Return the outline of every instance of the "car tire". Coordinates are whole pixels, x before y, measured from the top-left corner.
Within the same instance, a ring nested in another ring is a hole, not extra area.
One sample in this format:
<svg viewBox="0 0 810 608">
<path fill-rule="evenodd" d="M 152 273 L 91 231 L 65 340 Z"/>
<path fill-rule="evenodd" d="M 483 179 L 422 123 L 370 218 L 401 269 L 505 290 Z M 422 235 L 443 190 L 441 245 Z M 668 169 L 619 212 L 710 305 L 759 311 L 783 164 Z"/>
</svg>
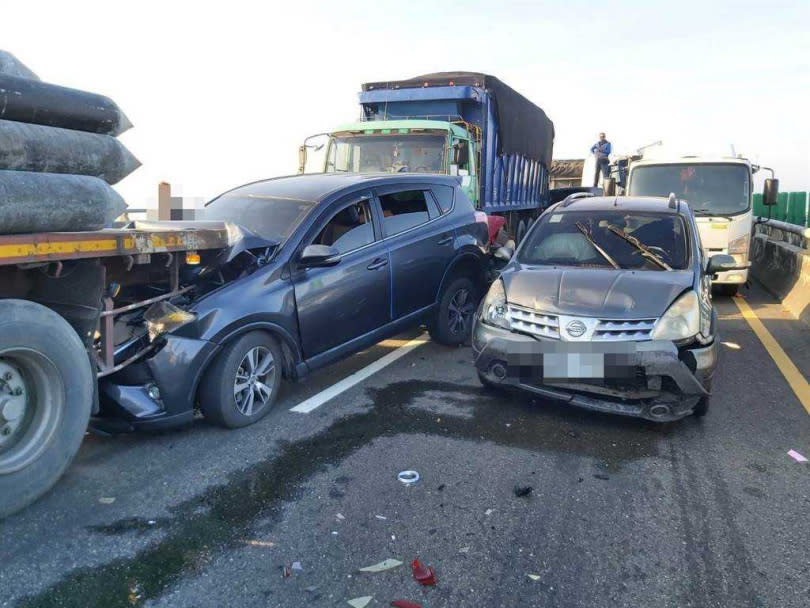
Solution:
<svg viewBox="0 0 810 608">
<path fill-rule="evenodd" d="M 700 398 L 700 399 L 693 409 L 693 415 L 696 417 L 703 417 L 708 413 L 711 401 L 711 395 L 706 395 Z M 707 390 L 711 391 L 711 381 L 706 386 Z"/>
<path fill-rule="evenodd" d="M 478 372 L 478 378 L 481 384 L 484 388 L 486 390 L 494 392 L 503 392 L 504 388 L 503 386 L 493 382 L 486 377 L 482 372 Z"/>
<path fill-rule="evenodd" d="M 434 318 L 428 327 L 431 338 L 438 343 L 450 346 L 457 346 L 466 342 L 470 338 L 473 322 L 473 318 L 478 301 L 479 290 L 470 278 L 462 276 L 452 279 L 441 293 L 437 310 Z"/>
<path fill-rule="evenodd" d="M 276 401 L 282 380 L 282 351 L 276 339 L 265 331 L 255 331 L 246 334 L 227 344 L 211 366 L 205 372 L 198 394 L 200 410 L 208 421 L 227 428 L 239 428 L 255 423 L 269 413 Z"/>
<path fill-rule="evenodd" d="M 95 377 L 84 344 L 76 332 L 65 319 L 51 309 L 29 301 L 7 299 L 0 301 L 0 386 L 0 401 L 8 408 L 16 398 L 23 398 L 22 414 L 17 404 L 15 419 L 7 420 L 8 411 L 2 418 L 4 444 L 0 452 L 0 519 L 25 507 L 47 492 L 59 479 L 75 457 L 85 435 L 92 409 Z"/>
</svg>

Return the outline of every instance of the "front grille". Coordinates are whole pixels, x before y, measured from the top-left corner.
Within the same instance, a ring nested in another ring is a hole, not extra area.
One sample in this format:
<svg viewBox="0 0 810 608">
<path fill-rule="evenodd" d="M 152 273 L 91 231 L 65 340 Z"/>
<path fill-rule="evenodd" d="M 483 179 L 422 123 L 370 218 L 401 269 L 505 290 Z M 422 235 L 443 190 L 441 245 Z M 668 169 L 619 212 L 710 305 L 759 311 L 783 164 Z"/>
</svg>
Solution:
<svg viewBox="0 0 810 608">
<path fill-rule="evenodd" d="M 555 339 L 559 339 L 559 321 L 557 316 L 541 313 L 528 309 L 520 308 L 509 304 L 508 309 L 509 318 L 513 330 L 537 336 Z"/>
<path fill-rule="evenodd" d="M 652 331 L 655 323 L 655 319 L 628 320 L 614 320 L 600 319 L 594 330 L 593 337 L 593 341 L 637 341 L 650 340 Z"/>
</svg>

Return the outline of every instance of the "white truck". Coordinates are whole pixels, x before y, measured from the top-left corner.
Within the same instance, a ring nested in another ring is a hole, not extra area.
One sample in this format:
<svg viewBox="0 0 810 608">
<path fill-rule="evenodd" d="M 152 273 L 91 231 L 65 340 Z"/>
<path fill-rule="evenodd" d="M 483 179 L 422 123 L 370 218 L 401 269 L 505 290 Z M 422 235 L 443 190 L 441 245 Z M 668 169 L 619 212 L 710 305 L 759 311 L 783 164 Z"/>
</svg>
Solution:
<svg viewBox="0 0 810 608">
<path fill-rule="evenodd" d="M 627 196 L 668 196 L 672 193 L 689 204 L 695 214 L 704 251 L 707 255 L 729 254 L 743 267 L 748 265 L 753 221 L 753 175 L 762 168 L 771 171 L 772 178 L 765 180 L 763 199 L 764 205 L 775 205 L 778 192 L 778 180 L 773 179 L 773 170 L 760 167 L 741 157 L 713 157 L 683 156 L 678 158 L 650 159 L 636 156 L 613 164 L 611 174 L 616 182 L 605 184 L 605 190 L 620 187 Z M 749 276 L 746 268 L 719 273 L 713 281 L 725 295 L 733 295 Z"/>
</svg>

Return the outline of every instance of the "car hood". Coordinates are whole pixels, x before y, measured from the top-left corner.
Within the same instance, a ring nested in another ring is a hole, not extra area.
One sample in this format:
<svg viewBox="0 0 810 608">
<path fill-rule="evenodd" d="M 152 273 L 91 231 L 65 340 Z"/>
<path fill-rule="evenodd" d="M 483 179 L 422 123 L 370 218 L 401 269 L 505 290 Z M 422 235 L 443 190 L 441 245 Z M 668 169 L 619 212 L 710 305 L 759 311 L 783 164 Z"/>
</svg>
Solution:
<svg viewBox="0 0 810 608">
<path fill-rule="evenodd" d="M 541 268 L 520 266 L 502 274 L 507 302 L 549 313 L 619 319 L 653 318 L 661 316 L 677 296 L 693 285 L 693 273 L 689 271 L 644 271 L 545 267 Z"/>
</svg>

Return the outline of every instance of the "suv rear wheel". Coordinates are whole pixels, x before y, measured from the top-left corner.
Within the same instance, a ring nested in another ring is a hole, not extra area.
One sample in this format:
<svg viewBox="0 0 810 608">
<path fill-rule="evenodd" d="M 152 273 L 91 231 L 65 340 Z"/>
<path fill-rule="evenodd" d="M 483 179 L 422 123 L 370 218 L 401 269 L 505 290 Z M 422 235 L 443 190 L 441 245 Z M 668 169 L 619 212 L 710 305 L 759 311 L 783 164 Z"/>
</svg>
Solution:
<svg viewBox="0 0 810 608">
<path fill-rule="evenodd" d="M 462 276 L 454 279 L 443 289 L 435 317 L 428 327 L 432 339 L 439 343 L 451 346 L 456 346 L 465 343 L 470 335 L 473 322 L 473 317 L 478 301 L 477 295 L 479 291 L 474 283 L 470 278 Z"/>
</svg>

